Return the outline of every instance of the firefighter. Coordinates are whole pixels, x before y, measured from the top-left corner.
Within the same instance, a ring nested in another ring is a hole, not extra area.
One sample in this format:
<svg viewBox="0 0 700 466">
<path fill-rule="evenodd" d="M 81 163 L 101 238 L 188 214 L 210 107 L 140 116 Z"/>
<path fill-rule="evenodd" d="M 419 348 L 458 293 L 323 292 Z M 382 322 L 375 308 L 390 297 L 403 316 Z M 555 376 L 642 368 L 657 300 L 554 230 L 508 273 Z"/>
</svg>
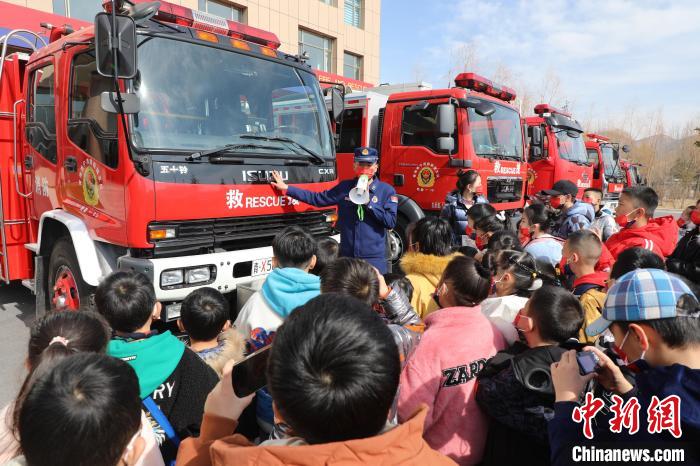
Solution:
<svg viewBox="0 0 700 466">
<path fill-rule="evenodd" d="M 272 186 L 288 196 L 316 207 L 338 206 L 338 225 L 341 237 L 340 256 L 361 258 L 367 261 L 383 273 L 387 272 L 386 245 L 386 230 L 394 228 L 397 221 L 398 198 L 393 187 L 377 179 L 378 157 L 376 149 L 368 147 L 361 147 L 354 150 L 354 169 L 357 176 L 353 179 L 342 181 L 332 189 L 318 193 L 287 185 L 278 172 L 273 172 Z M 361 175 L 369 175 L 369 203 L 356 205 L 350 199 L 350 191 L 355 188 Z"/>
</svg>

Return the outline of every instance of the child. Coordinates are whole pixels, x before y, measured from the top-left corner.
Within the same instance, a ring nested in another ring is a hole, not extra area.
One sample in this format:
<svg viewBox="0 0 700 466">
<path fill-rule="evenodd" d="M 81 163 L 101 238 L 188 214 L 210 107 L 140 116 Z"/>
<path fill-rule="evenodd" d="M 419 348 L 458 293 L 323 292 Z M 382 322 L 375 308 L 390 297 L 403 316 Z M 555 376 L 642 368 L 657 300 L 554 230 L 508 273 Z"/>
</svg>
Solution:
<svg viewBox="0 0 700 466">
<path fill-rule="evenodd" d="M 175 459 L 179 440 L 199 433 L 203 405 L 207 395 L 219 380 L 216 373 L 169 331 L 159 334 L 151 329 L 151 322 L 160 318 L 161 304 L 156 301 L 153 285 L 144 274 L 120 271 L 112 274 L 104 279 L 97 288 L 95 296 L 96 308 L 108 321 L 113 331 L 113 338 L 108 345 L 107 354 L 127 361 L 134 369 L 139 380 L 140 396 L 157 433 L 161 451 L 166 464 Z"/>
<path fill-rule="evenodd" d="M 181 316 L 178 322 L 179 329 L 188 333 L 190 340 L 190 348 L 221 376 L 224 365 L 230 360 L 241 360 L 244 354 L 245 344 L 242 336 L 231 327 L 229 317 L 229 307 L 226 298 L 214 288 L 205 287 L 194 291 L 186 297 L 181 306 Z"/>
<path fill-rule="evenodd" d="M 619 232 L 611 236 L 605 244 L 615 260 L 622 251 L 638 246 L 651 251 L 663 258 L 671 255 L 678 240 L 678 225 L 672 216 L 652 218 L 659 202 L 659 198 L 654 190 L 645 186 L 632 186 L 624 189 L 621 194 L 619 204 L 616 210 L 616 222 L 622 228 Z"/>
<path fill-rule="evenodd" d="M 669 272 L 676 273 L 683 276 L 694 283 L 700 284 L 700 211 L 694 207 L 690 212 L 688 225 L 690 226 L 685 235 L 680 240 L 671 256 L 667 260 L 666 264 Z"/>
<path fill-rule="evenodd" d="M 391 288 L 398 287 L 410 302 L 412 298 L 414 289 L 411 281 L 404 275 L 397 273 L 389 273 L 384 275 L 384 280 Z"/>
<path fill-rule="evenodd" d="M 586 229 L 590 227 L 595 217 L 594 210 L 591 205 L 576 199 L 578 188 L 574 183 L 568 180 L 560 180 L 554 183 L 552 189 L 542 191 L 543 194 L 550 196 L 549 204 L 552 208 L 560 211 L 560 216 L 558 224 L 555 230 L 555 236 L 565 239 L 573 232 L 582 229 Z"/>
<path fill-rule="evenodd" d="M 316 266 L 316 240 L 308 233 L 296 225 L 285 229 L 276 235 L 272 243 L 274 269 L 267 277 L 260 291 L 255 292 L 242 308 L 234 324 L 236 328 L 251 345 L 251 350 L 265 346 L 272 341 L 274 333 L 291 311 L 321 293 L 319 276 L 308 273 Z"/>
<path fill-rule="evenodd" d="M 595 213 L 595 218 L 590 228 L 597 233 L 603 242 L 607 241 L 613 234 L 618 232 L 619 228 L 611 211 L 610 211 L 602 205 L 603 193 L 599 188 L 588 188 L 584 190 L 583 201 L 593 206 Z"/>
<path fill-rule="evenodd" d="M 440 218 L 447 220 L 450 224 L 453 231 L 453 244 L 459 247 L 469 245 L 464 243 L 462 238 L 465 234 L 466 228 L 468 224 L 468 213 L 471 208 L 477 204 L 484 204 L 489 202 L 481 193 L 482 189 L 482 178 L 476 170 L 468 170 L 466 171 L 459 171 L 457 175 L 456 189 L 449 193 L 446 197 L 445 204 L 440 213 Z"/>
<path fill-rule="evenodd" d="M 435 294 L 440 309 L 426 317 L 426 329 L 420 343 L 406 365 L 401 377 L 399 397 L 399 420 L 406 421 L 424 404 L 429 407 L 423 435 L 429 445 L 461 464 L 478 464 L 482 458 L 488 423 L 474 399 L 477 373 L 484 368 L 487 359 L 506 346 L 504 339 L 488 320 L 481 313 L 480 304 L 488 295 L 491 277 L 488 271 L 471 257 L 459 256 L 451 261 L 443 273 Z"/>
<path fill-rule="evenodd" d="M 545 204 L 532 204 L 524 209 L 522 219 L 520 223 L 520 238 L 526 252 L 530 253 L 535 259 L 542 259 L 546 260 L 554 266 L 560 262 L 563 243 L 561 239 L 554 237 L 551 233 L 555 223 L 555 215 Z"/>
<path fill-rule="evenodd" d="M 18 424 L 23 460 L 14 461 L 14 465 L 43 466 L 96 466 L 135 465 L 144 450 L 145 442 L 142 436 L 141 403 L 138 380 L 132 368 L 126 363 L 103 354 L 83 353 L 66 357 L 56 364 L 34 373 L 36 378 L 21 407 Z"/>
<path fill-rule="evenodd" d="M 316 255 L 317 258 L 316 263 L 312 270 L 309 272 L 319 277 L 327 267 L 339 257 L 339 244 L 333 237 L 325 237 L 318 240 Z"/>
<path fill-rule="evenodd" d="M 516 318 L 516 326 L 526 344 L 518 342 L 505 351 L 501 351 L 489 361 L 479 374 L 476 401 L 491 419 L 483 466 L 521 464 L 526 451 L 526 464 L 549 465 L 549 447 L 547 433 L 547 422 L 554 412 L 554 393 L 551 381 L 550 364 L 559 360 L 565 350 L 560 345 L 570 339 L 577 337 L 583 321 L 583 311 L 579 302 L 571 293 L 560 287 L 545 286 L 532 293 L 531 298 Z"/>
<path fill-rule="evenodd" d="M 575 277 L 573 285 L 573 293 L 580 301 L 584 311 L 584 322 L 578 336 L 579 342 L 594 343 L 585 333 L 587 326 L 599 317 L 605 301 L 607 282 L 609 276 L 608 272 L 595 272 L 595 266 L 601 256 L 602 244 L 599 237 L 593 232 L 589 230 L 580 230 L 571 234 L 564 245 L 562 261 L 569 267 Z"/>
<path fill-rule="evenodd" d="M 256 446 L 240 435 L 229 435 L 236 430 L 238 419 L 251 398 L 238 399 L 234 394 L 229 368 L 220 383 L 207 400 L 201 437 L 184 440 L 177 463 L 189 466 L 219 466 L 241 464 L 281 465 L 286 464 L 317 466 L 333 464 L 355 465 L 372 464 L 409 464 L 435 466 L 453 464 L 450 460 L 431 449 L 422 437 L 427 410 L 423 408 L 400 425 L 387 424 L 387 418 L 399 384 L 400 360 L 389 330 L 377 313 L 360 301 L 346 295 L 330 293 L 313 299 L 291 314 L 279 329 L 270 353 L 267 369 L 268 389 L 274 395 L 276 416 L 290 427 L 295 437 L 279 440 L 267 440 Z"/>
</svg>

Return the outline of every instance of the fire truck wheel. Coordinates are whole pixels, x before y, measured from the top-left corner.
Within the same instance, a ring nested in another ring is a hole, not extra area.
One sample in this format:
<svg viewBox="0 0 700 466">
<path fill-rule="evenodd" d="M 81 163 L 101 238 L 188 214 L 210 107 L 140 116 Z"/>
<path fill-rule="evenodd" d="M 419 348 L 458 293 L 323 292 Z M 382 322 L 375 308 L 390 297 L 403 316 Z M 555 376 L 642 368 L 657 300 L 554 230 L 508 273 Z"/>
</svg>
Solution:
<svg viewBox="0 0 700 466">
<path fill-rule="evenodd" d="M 398 265 L 402 256 L 406 252 L 407 248 L 406 230 L 409 223 L 405 216 L 399 215 L 397 219 L 397 224 L 395 228 L 389 231 L 389 236 L 390 258 L 393 266 Z"/>
<path fill-rule="evenodd" d="M 90 307 L 94 293 L 94 288 L 84 282 L 73 245 L 69 238 L 64 237 L 56 241 L 51 254 L 49 264 L 47 289 L 46 294 L 49 301 L 47 308 L 57 310 L 69 310 L 78 311 L 83 304 L 83 308 Z"/>
</svg>

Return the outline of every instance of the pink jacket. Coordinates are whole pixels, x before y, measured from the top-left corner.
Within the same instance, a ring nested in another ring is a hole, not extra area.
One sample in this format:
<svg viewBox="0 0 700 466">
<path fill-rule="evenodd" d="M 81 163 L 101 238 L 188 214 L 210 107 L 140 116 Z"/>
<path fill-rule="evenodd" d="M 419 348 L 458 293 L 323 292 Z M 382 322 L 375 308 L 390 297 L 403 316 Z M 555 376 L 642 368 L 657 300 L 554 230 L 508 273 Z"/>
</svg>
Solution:
<svg viewBox="0 0 700 466">
<path fill-rule="evenodd" d="M 399 395 L 399 420 L 403 422 L 414 414 L 422 404 L 427 404 L 429 408 L 424 427 L 424 438 L 430 446 L 463 465 L 478 464 L 482 459 L 488 428 L 487 418 L 475 401 L 476 385 L 476 376 L 484 367 L 487 360 L 506 347 L 506 343 L 501 333 L 494 327 L 477 306 L 472 308 L 460 307 L 440 309 L 432 313 L 425 319 L 426 329 L 421 341 L 402 372 Z"/>
</svg>

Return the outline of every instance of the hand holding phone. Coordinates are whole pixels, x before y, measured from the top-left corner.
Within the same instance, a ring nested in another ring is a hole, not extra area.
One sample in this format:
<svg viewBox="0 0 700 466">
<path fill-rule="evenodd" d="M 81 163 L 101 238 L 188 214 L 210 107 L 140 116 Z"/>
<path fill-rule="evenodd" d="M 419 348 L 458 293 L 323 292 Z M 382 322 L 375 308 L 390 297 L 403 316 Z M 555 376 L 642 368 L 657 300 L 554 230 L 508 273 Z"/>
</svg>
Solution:
<svg viewBox="0 0 700 466">
<path fill-rule="evenodd" d="M 600 360 L 598 356 L 594 352 L 590 351 L 581 351 L 576 353 L 576 357 L 579 369 L 581 375 L 586 375 L 594 372 L 597 370 Z"/>
<path fill-rule="evenodd" d="M 265 387 L 267 383 L 266 374 L 267 364 L 271 347 L 271 344 L 256 351 L 234 365 L 232 372 L 231 381 L 234 392 L 237 397 L 242 398 L 248 396 Z"/>
</svg>

